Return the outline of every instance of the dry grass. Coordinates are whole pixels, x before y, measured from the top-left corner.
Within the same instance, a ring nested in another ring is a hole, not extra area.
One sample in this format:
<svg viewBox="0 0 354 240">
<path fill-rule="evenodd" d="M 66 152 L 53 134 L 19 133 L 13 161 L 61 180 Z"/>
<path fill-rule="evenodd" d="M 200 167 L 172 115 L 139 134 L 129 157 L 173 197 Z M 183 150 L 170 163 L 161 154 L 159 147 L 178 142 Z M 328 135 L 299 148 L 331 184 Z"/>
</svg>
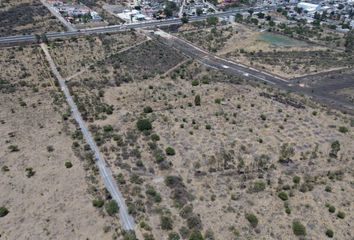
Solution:
<svg viewBox="0 0 354 240">
<path fill-rule="evenodd" d="M 263 88 L 231 84 L 223 81 L 241 82 L 219 72 L 208 71 L 196 63 L 188 63 L 165 77 L 161 75 L 144 80 L 144 84 L 135 81 L 105 88 L 101 101 L 113 107 L 113 113 L 105 118 L 91 121 L 91 129 L 116 177 L 126 199 L 131 212 L 139 222 L 144 222 L 142 232 L 152 233 L 156 239 L 165 239 L 169 232 L 162 229 L 161 216 L 170 217 L 173 221 L 173 231 L 178 232 L 183 227 L 187 227 L 186 235 L 193 229 L 192 225 L 201 219 L 201 226 L 194 226 L 204 233 L 212 231 L 217 239 L 250 238 L 266 237 L 270 239 L 296 238 L 289 227 L 294 219 L 298 219 L 305 224 L 309 238 L 324 237 L 326 228 L 332 228 L 338 238 L 349 238 L 353 236 L 351 229 L 353 206 L 349 203 L 354 193 L 350 185 L 353 180 L 352 171 L 352 155 L 353 131 L 343 134 L 338 131 L 339 126 L 349 127 L 349 120 L 340 114 L 330 115 L 307 100 L 294 96 L 283 95 L 284 98 L 292 98 L 306 102 L 306 109 L 299 109 L 259 96 L 259 92 L 272 91 Z M 279 163 L 280 149 L 284 143 L 292 144 L 295 154 L 287 164 Z M 137 119 L 146 118 L 151 120 L 153 128 L 149 134 L 140 133 L 136 127 Z M 324 203 L 330 203 L 346 213 L 345 219 L 339 219 L 329 213 Z M 331 143 L 336 140 L 340 142 L 341 148 L 337 160 L 328 156 Z M 276 195 L 283 189 L 292 197 L 287 201 L 292 214 L 285 213 L 284 202 Z M 181 177 L 183 183 L 169 188 L 165 183 L 165 178 L 172 175 Z M 260 223 L 253 230 L 244 216 L 250 212 L 256 214 Z M 263 181 L 265 189 L 259 192 L 253 189 L 256 181 Z M 188 213 L 186 219 L 181 214 L 189 203 L 193 205 L 193 211 Z M 156 194 L 146 193 L 151 185 L 162 199 L 160 203 L 155 199 Z M 174 156 L 165 155 L 165 149 L 170 146 L 177 152 Z M 194 99 L 197 94 L 201 96 L 201 106 L 194 106 Z M 154 144 L 150 134 L 158 134 L 161 139 Z M 299 184 L 293 184 L 292 176 L 300 176 L 301 180 Z M 146 106 L 153 108 L 153 113 L 143 113 Z M 200 81 L 200 85 L 192 87 L 192 80 Z M 103 127 L 111 125 L 113 130 L 105 131 Z M 326 185 L 331 186 L 332 192 L 325 192 Z M 163 155 L 164 160 L 155 158 L 157 154 Z"/>
<path fill-rule="evenodd" d="M 63 115 L 67 111 L 67 107 L 61 94 L 54 85 L 55 80 L 51 77 L 49 69 L 39 47 L 26 47 L 21 49 L 2 48 L 0 64 L 1 68 L 0 121 L 0 133 L 2 137 L 0 148 L 0 165 L 1 169 L 0 182 L 2 189 L 0 193 L 0 205 L 6 207 L 10 213 L 1 219 L 0 235 L 6 239 L 112 239 L 113 229 L 119 228 L 116 220 L 106 216 L 103 210 L 97 210 L 92 205 L 92 199 L 100 194 L 103 188 L 99 178 L 89 169 L 90 165 L 82 156 L 84 150 L 72 149 L 73 140 L 70 136 L 77 129 L 70 119 L 64 122 Z M 67 160 L 73 164 L 72 168 L 64 167 Z M 28 175 L 28 168 L 32 168 L 33 176 Z M 81 141 L 76 140 L 83 146 Z M 14 145 L 19 150 L 14 149 Z"/>
</svg>

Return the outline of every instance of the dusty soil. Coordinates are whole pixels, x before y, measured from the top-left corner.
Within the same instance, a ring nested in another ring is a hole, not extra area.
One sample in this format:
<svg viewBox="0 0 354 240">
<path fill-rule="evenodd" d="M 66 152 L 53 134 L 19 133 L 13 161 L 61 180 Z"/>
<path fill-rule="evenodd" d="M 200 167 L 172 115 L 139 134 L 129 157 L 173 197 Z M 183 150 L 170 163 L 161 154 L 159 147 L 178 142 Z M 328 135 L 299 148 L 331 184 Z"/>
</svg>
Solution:
<svg viewBox="0 0 354 240">
<path fill-rule="evenodd" d="M 56 32 L 63 31 L 64 29 L 60 22 L 53 16 L 51 14 L 46 7 L 42 5 L 39 1 L 29 0 L 6 0 L 0 2 L 0 36 L 18 35 L 25 34 L 41 34 L 47 32 Z"/>
<path fill-rule="evenodd" d="M 72 147 L 74 142 L 71 136 L 76 132 L 76 128 L 71 119 L 65 121 L 63 117 L 67 111 L 67 106 L 61 94 L 55 86 L 55 79 L 52 78 L 44 57 L 39 47 L 25 47 L 23 48 L 0 48 L 1 55 L 0 66 L 1 71 L 0 98 L 0 133 L 2 137 L 0 147 L 0 165 L 1 169 L 0 180 L 1 189 L 0 194 L 0 206 L 8 209 L 9 213 L 1 219 L 0 233 L 1 239 L 111 239 L 119 225 L 118 220 L 107 216 L 104 210 L 94 208 L 91 201 L 104 191 L 99 177 L 92 172 L 86 159 L 82 157 L 84 151 Z M 72 162 L 72 168 L 66 168 L 65 162 Z M 83 147 L 83 142 L 75 139 Z"/>
<path fill-rule="evenodd" d="M 112 169 L 125 197 L 130 211 L 146 236 L 152 235 L 157 239 L 167 239 L 170 234 L 175 233 L 187 240 L 192 232 L 199 231 L 206 237 L 214 235 L 216 239 L 243 239 L 265 237 L 269 239 L 297 239 L 291 228 L 292 222 L 298 219 L 305 226 L 308 239 L 325 238 L 327 228 L 333 230 L 339 239 L 349 239 L 353 237 L 353 205 L 350 200 L 354 195 L 351 185 L 353 178 L 353 129 L 350 125 L 351 118 L 336 112 L 328 112 L 306 98 L 279 92 L 273 89 L 244 85 L 240 79 L 203 68 L 197 63 L 189 62 L 166 74 L 153 72 L 145 78 L 132 78 L 117 85 L 111 84 L 104 85 L 101 80 L 90 79 L 90 85 L 98 84 L 100 91 L 84 90 L 85 73 L 69 81 L 78 104 L 91 103 L 90 107 L 109 106 L 112 111 L 108 114 L 87 117 L 95 139 Z M 302 102 L 306 108 L 296 108 L 260 95 L 261 91 L 267 93 Z M 152 129 L 141 132 L 136 128 L 138 119 L 148 119 L 152 124 Z M 329 154 L 332 142 L 340 141 L 340 150 L 335 157 Z M 244 216 L 250 213 L 256 214 L 258 225 L 253 228 Z M 295 153 L 285 159 L 280 149 L 288 144 L 292 147 L 284 148 Z M 282 191 L 286 192 L 289 199 L 284 202 L 277 195 Z M 326 203 L 336 206 L 335 213 L 329 213 Z M 201 106 L 195 106 L 196 95 L 201 96 Z M 153 50 L 141 57 L 148 62 Z M 128 64 L 122 61 L 118 69 L 127 69 Z M 344 219 L 337 217 L 338 210 L 346 213 Z M 169 155 L 165 150 L 171 146 L 176 152 Z M 346 133 L 339 132 L 340 126 L 350 130 Z M 293 182 L 293 176 L 300 176 L 300 182 Z"/>
</svg>

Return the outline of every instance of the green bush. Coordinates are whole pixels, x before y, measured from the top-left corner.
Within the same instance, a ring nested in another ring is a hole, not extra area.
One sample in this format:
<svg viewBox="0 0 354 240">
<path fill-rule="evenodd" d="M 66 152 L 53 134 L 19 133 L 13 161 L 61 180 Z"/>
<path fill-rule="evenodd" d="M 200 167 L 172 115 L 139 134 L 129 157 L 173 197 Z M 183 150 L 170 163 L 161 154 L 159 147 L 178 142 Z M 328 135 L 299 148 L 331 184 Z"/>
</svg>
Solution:
<svg viewBox="0 0 354 240">
<path fill-rule="evenodd" d="M 137 128 L 141 131 L 147 131 L 152 129 L 152 125 L 149 119 L 139 119 L 137 122 Z"/>
<path fill-rule="evenodd" d="M 65 166 L 66 168 L 70 168 L 74 165 L 69 161 L 66 161 L 68 162 L 65 162 Z"/>
<path fill-rule="evenodd" d="M 286 192 L 279 192 L 278 195 L 279 198 L 284 201 L 288 200 L 288 196 Z"/>
<path fill-rule="evenodd" d="M 0 217 L 4 217 L 9 213 L 8 209 L 4 207 L 0 207 Z"/>
<path fill-rule="evenodd" d="M 306 230 L 305 226 L 300 222 L 298 221 L 293 221 L 292 226 L 293 233 L 297 236 L 306 236 Z"/>
<path fill-rule="evenodd" d="M 210 130 L 211 129 L 211 125 L 207 124 L 206 127 L 207 130 Z"/>
<path fill-rule="evenodd" d="M 175 232 L 171 232 L 170 234 L 169 232 L 168 240 L 180 240 L 180 238 L 179 234 Z"/>
<path fill-rule="evenodd" d="M 294 176 L 293 179 L 293 183 L 298 184 L 300 183 L 301 179 L 299 176 Z"/>
<path fill-rule="evenodd" d="M 144 233 L 143 236 L 144 236 L 144 240 L 155 240 L 155 239 L 152 234 Z"/>
<path fill-rule="evenodd" d="M 246 219 L 248 220 L 250 224 L 253 228 L 257 227 L 258 223 L 258 218 L 256 217 L 257 216 L 251 213 L 246 213 L 248 214 L 245 214 Z"/>
<path fill-rule="evenodd" d="M 260 117 L 264 122 L 266 120 L 266 116 L 263 114 L 261 114 Z"/>
<path fill-rule="evenodd" d="M 198 86 L 199 85 L 199 81 L 197 80 L 193 80 L 192 82 L 192 86 Z"/>
<path fill-rule="evenodd" d="M 7 148 L 11 151 L 9 152 L 18 152 L 19 150 L 18 146 L 16 145 L 11 145 Z"/>
<path fill-rule="evenodd" d="M 5 165 L 1 168 L 3 172 L 7 172 L 10 171 L 9 167 Z"/>
<path fill-rule="evenodd" d="M 195 100 L 194 101 L 196 106 L 200 106 L 201 104 L 201 99 L 200 95 L 196 95 L 195 98 Z"/>
<path fill-rule="evenodd" d="M 204 239 L 200 231 L 194 230 L 191 234 L 189 238 L 187 239 L 192 240 L 204 240 Z"/>
<path fill-rule="evenodd" d="M 164 230 L 172 230 L 173 228 L 173 221 L 171 217 L 169 216 L 161 215 L 160 218 L 161 228 Z"/>
<path fill-rule="evenodd" d="M 151 136 L 151 140 L 155 142 L 160 140 L 160 139 L 159 135 L 155 134 L 152 134 Z"/>
<path fill-rule="evenodd" d="M 327 229 L 325 233 L 327 237 L 332 238 L 334 236 L 334 232 L 330 229 Z"/>
<path fill-rule="evenodd" d="M 266 187 L 266 183 L 263 181 L 255 181 L 253 185 L 252 190 L 254 192 L 259 192 L 264 191 Z"/>
<path fill-rule="evenodd" d="M 92 202 L 93 206 L 97 208 L 99 208 L 103 207 L 104 203 L 104 200 L 100 198 L 96 199 L 95 198 Z"/>
<path fill-rule="evenodd" d="M 336 210 L 334 206 L 330 205 L 328 208 L 328 210 L 330 213 L 334 213 Z"/>
<path fill-rule="evenodd" d="M 175 150 L 171 147 L 167 147 L 165 150 L 166 154 L 170 156 L 176 155 L 175 154 Z"/>
<path fill-rule="evenodd" d="M 29 179 L 30 178 L 35 175 L 36 172 L 34 171 L 32 167 L 29 167 L 25 169 L 26 173 L 26 175 Z"/>
<path fill-rule="evenodd" d="M 337 216 L 338 218 L 343 219 L 345 218 L 345 213 L 341 211 L 338 211 Z"/>
<path fill-rule="evenodd" d="M 152 113 L 153 111 L 153 109 L 149 106 L 148 106 L 143 109 L 144 113 Z"/>
<path fill-rule="evenodd" d="M 117 213 L 118 213 L 119 209 L 119 207 L 116 201 L 114 200 L 110 200 L 107 204 L 106 202 L 105 208 L 107 213 L 111 216 L 112 216 Z"/>
<path fill-rule="evenodd" d="M 113 127 L 111 125 L 107 125 L 103 127 L 104 132 L 109 132 L 113 131 Z"/>
<path fill-rule="evenodd" d="M 347 133 L 349 131 L 347 127 L 342 126 L 340 127 L 339 127 L 338 131 L 339 129 L 339 132 L 343 133 Z"/>
</svg>

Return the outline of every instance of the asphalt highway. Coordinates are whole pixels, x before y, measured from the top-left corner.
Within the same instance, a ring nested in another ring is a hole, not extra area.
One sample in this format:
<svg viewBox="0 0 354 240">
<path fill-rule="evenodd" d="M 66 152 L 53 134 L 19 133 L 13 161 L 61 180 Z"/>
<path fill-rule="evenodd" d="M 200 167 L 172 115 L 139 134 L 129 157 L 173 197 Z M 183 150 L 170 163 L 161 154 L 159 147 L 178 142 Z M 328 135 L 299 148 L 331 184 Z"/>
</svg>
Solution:
<svg viewBox="0 0 354 240">
<path fill-rule="evenodd" d="M 186 55 L 194 59 L 211 68 L 222 70 L 228 73 L 235 75 L 243 76 L 244 78 L 248 78 L 268 83 L 268 84 L 280 86 L 287 86 L 289 83 L 289 81 L 278 76 L 262 71 L 225 59 L 221 58 L 210 53 L 198 47 L 187 41 L 169 34 L 160 30 L 155 32 L 151 36 L 156 38 L 156 36 L 160 36 L 166 44 L 167 44 L 182 52 Z"/>
<path fill-rule="evenodd" d="M 181 19 L 177 18 L 170 18 L 172 19 L 158 20 L 148 21 L 144 21 L 136 23 L 115 25 L 102 27 L 90 28 L 79 30 L 71 29 L 67 32 L 50 32 L 46 33 L 48 39 L 52 39 L 68 37 L 87 35 L 95 34 L 110 33 L 126 31 L 132 29 L 151 28 L 167 26 L 181 24 Z M 259 11 L 270 10 L 274 9 L 279 6 L 267 7 L 239 8 L 238 8 L 222 12 L 219 12 L 206 15 L 197 16 L 193 16 L 189 18 L 189 22 L 201 21 L 206 19 L 210 16 L 223 17 L 227 17 L 241 12 L 245 12 L 251 9 L 255 11 Z M 0 44 L 14 44 L 29 43 L 37 41 L 35 35 L 20 35 L 14 36 L 0 37 Z"/>
</svg>

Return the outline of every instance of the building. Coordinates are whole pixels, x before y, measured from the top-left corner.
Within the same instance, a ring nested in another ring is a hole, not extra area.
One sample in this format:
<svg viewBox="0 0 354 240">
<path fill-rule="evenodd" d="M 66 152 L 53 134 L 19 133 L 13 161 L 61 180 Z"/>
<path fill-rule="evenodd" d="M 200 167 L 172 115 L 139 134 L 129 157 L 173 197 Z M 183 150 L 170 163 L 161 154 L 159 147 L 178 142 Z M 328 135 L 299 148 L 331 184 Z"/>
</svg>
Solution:
<svg viewBox="0 0 354 240">
<path fill-rule="evenodd" d="M 320 6 L 319 5 L 305 2 L 299 2 L 297 5 L 297 7 L 303 9 L 303 11 L 308 12 L 315 12 L 319 10 L 320 10 Z"/>
</svg>

